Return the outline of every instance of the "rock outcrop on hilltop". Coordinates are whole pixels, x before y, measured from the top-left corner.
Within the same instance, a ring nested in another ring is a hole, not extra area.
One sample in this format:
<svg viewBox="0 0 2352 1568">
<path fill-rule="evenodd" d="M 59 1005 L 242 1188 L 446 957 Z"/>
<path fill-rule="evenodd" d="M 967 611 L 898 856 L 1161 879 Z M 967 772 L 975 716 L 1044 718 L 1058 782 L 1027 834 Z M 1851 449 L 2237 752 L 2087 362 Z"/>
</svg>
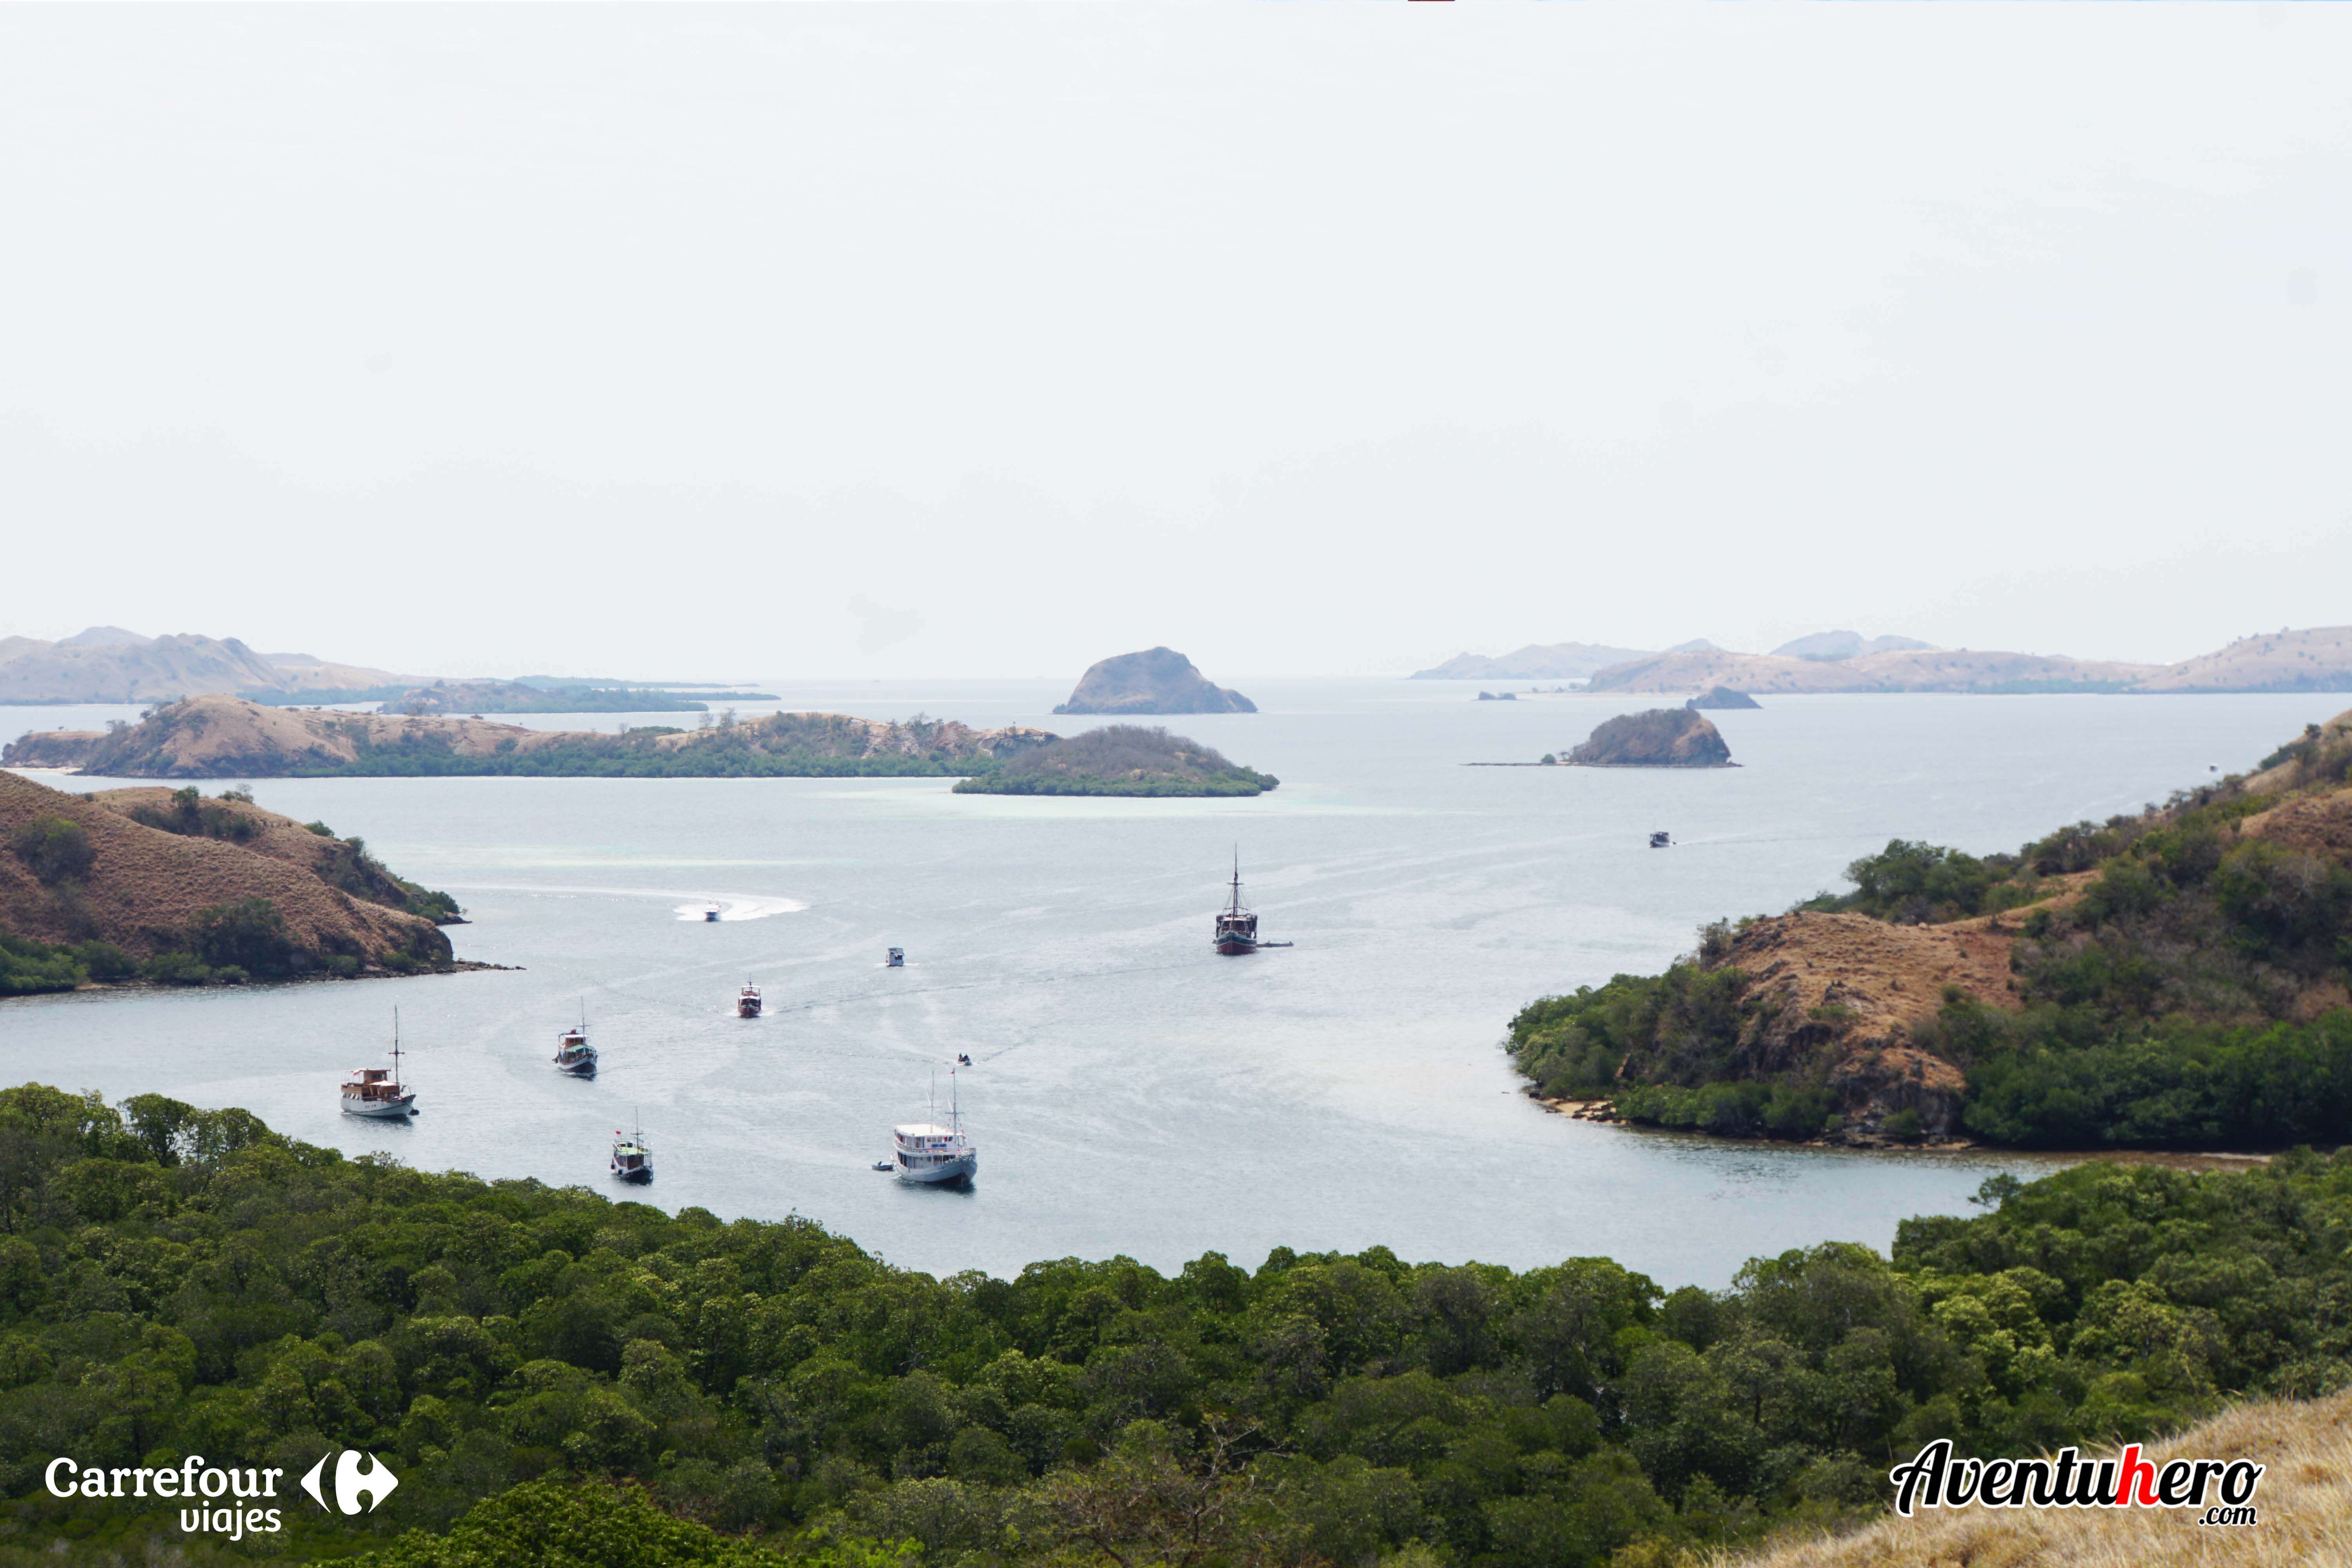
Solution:
<svg viewBox="0 0 2352 1568">
<path fill-rule="evenodd" d="M 56 643 L 12 637 L 0 644 L 0 704 L 150 702 L 204 693 L 254 692 L 282 693 L 377 686 L 398 682 L 402 678 L 379 670 L 321 662 L 304 656 L 279 656 L 286 663 L 255 652 L 241 641 L 186 633 L 151 638 L 116 627 L 94 627 Z"/>
<path fill-rule="evenodd" d="M 389 876 L 357 844 L 314 832 L 243 801 L 187 799 L 161 791 L 125 792 L 146 799 L 99 800 L 0 772 L 0 931 L 13 945 L 0 947 L 0 991 L 57 988 L 21 981 L 26 972 L 112 979 L 145 977 L 183 981 L 412 971 L 451 966 L 450 944 L 421 906 L 453 918 L 455 905 Z M 158 827 L 138 818 L 150 810 L 186 820 Z"/>
<path fill-rule="evenodd" d="M 1087 669 L 1068 700 L 1054 709 L 1055 714 L 1143 715 L 1255 712 L 1257 707 L 1241 693 L 1209 683 L 1189 658 L 1165 646 L 1103 659 Z"/>
<path fill-rule="evenodd" d="M 1685 702 L 1685 708 L 1699 710 L 1729 710 L 1759 709 L 1762 705 L 1746 693 L 1718 685 Z"/>
<path fill-rule="evenodd" d="M 1690 709 L 1666 709 L 1618 716 L 1597 726 L 1586 742 L 1571 750 L 1563 760 L 1570 766 L 1716 767 L 1733 765 L 1729 749 L 1712 721 Z"/>
<path fill-rule="evenodd" d="M 404 776 L 509 774 L 603 776 L 950 776 L 994 764 L 1055 740 L 1050 732 L 1018 726 L 989 730 L 921 717 L 898 722 L 817 713 L 773 714 L 753 721 L 694 729 L 653 725 L 615 733 L 542 730 L 468 718 L 354 713 L 274 707 L 213 694 L 158 708 L 140 722 L 100 737 L 82 753 L 82 773 L 110 777 L 190 779 L 338 775 Z M 0 754 L 0 765 L 9 765 L 35 739 L 27 736 Z"/>
</svg>

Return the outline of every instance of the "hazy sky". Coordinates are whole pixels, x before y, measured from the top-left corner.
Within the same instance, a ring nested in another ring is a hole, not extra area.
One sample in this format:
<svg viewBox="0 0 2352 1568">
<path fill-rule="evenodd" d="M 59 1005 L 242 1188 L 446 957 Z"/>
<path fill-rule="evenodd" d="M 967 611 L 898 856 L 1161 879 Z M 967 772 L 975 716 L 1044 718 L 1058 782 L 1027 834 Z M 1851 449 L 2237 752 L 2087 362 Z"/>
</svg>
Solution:
<svg viewBox="0 0 2352 1568">
<path fill-rule="evenodd" d="M 2352 620 L 2352 15 L 2329 7 L 817 6 L 768 8 L 5 7 L 0 27 L 0 633 L 196 630 L 421 673 L 1070 675 L 1103 655 L 1166 641 L 1212 674 L 1402 671 L 1453 652 L 1573 638 L 1653 647 L 1696 636 L 1752 648 L 1826 626 L 2087 656 L 2172 659 L 2257 630 Z"/>
</svg>

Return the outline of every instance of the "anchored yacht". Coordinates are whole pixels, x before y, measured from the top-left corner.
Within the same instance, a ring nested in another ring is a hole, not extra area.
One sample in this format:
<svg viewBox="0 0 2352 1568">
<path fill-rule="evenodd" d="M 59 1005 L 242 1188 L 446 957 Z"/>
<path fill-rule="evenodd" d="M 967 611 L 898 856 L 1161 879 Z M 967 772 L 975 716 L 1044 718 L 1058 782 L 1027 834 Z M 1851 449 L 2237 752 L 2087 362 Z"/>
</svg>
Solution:
<svg viewBox="0 0 2352 1568">
<path fill-rule="evenodd" d="M 341 1088 L 341 1110 L 345 1114 L 373 1119 L 403 1119 L 415 1114 L 414 1089 L 403 1082 L 400 1076 L 400 1047 L 397 1011 L 395 1007 L 391 1068 L 355 1068 Z"/>
<path fill-rule="evenodd" d="M 596 1049 L 588 1043 L 584 1024 L 584 1003 L 582 1020 L 577 1026 L 566 1028 L 560 1033 L 553 1062 L 561 1071 L 576 1076 L 593 1077 L 597 1072 L 598 1059 Z"/>
<path fill-rule="evenodd" d="M 977 1172 L 975 1145 L 961 1128 L 952 1071 L 950 1122 L 943 1126 L 929 1121 L 894 1127 L 895 1168 L 901 1180 L 926 1185 L 968 1183 Z"/>
<path fill-rule="evenodd" d="M 616 1177 L 626 1182 L 638 1183 L 649 1182 L 653 1176 L 653 1165 L 649 1147 L 644 1138 L 641 1124 L 634 1134 L 624 1134 L 616 1130 L 611 1155 L 611 1172 Z"/>
</svg>

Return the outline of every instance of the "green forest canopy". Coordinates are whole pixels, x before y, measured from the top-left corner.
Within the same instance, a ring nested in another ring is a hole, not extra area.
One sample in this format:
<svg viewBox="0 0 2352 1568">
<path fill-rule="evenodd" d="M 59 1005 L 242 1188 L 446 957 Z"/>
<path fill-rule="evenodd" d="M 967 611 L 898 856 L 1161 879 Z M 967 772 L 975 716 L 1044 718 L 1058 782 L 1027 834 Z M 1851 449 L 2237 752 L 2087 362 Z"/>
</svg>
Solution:
<svg viewBox="0 0 2352 1568">
<path fill-rule="evenodd" d="M 2240 1393 L 2317 1394 L 2352 1382 L 2352 1155 L 2292 1154 L 2242 1176 L 2090 1163 L 2035 1182 L 1988 1181 L 1980 1217 L 1907 1220 L 1889 1258 L 1838 1241 L 1748 1263 L 1727 1290 L 1668 1289 L 1603 1258 L 1523 1270 L 1278 1249 L 1253 1272 L 1210 1253 L 1165 1276 L 1129 1259 L 1039 1261 L 1013 1279 L 896 1269 L 808 1219 L 727 1221 L 533 1182 L 429 1173 L 288 1141 L 244 1112 L 24 1086 L 0 1092 L 0 1474 L 10 1500 L 0 1564 L 72 1568 L 136 1552 L 151 1530 L 201 1562 L 376 1552 L 385 1568 L 586 1567 L 583 1539 L 627 1544 L 612 1564 L 814 1563 L 826 1568 L 1112 1563 L 1578 1568 L 1633 1547 L 1739 1543 L 1778 1522 L 1839 1521 L 1876 1507 L 1892 1460 L 1940 1436 L 1983 1453 L 2161 1432 Z M 181 1539 L 168 1516 L 47 1494 L 39 1471 L 57 1454 L 98 1465 L 163 1465 L 190 1454 L 300 1473 L 343 1446 L 377 1453 L 402 1483 L 383 1510 L 344 1521 L 294 1498 L 287 1533 L 235 1550 Z"/>
</svg>

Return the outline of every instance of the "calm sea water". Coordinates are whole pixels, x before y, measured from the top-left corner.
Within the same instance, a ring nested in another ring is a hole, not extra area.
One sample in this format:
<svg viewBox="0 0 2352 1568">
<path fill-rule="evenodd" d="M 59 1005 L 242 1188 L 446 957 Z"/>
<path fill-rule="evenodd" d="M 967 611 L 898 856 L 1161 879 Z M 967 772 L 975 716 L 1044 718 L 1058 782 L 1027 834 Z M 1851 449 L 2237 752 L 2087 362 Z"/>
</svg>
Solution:
<svg viewBox="0 0 2352 1568">
<path fill-rule="evenodd" d="M 1568 1121 L 1525 1100 L 1497 1044 L 1512 1012 L 1537 994 L 1664 964 L 1713 916 L 1781 910 L 1898 834 L 1990 851 L 2244 765 L 2345 700 L 2315 697 L 1798 697 L 1715 717 L 1742 766 L 1704 773 L 1464 767 L 1564 749 L 1629 700 L 1580 696 L 1482 704 L 1454 682 L 1244 682 L 1264 711 L 1171 721 L 1285 782 L 1253 801 L 1071 801 L 951 795 L 945 781 L 261 780 L 261 805 L 359 836 L 402 874 L 456 893 L 474 922 L 451 931 L 459 954 L 516 972 L 202 992 L 93 994 L 0 1002 L 0 1078 L 247 1107 L 292 1136 L 416 1164 L 604 1188 L 609 1135 L 641 1116 L 659 1168 L 650 1202 L 769 1218 L 799 1211 L 908 1267 L 1013 1272 L 1031 1259 L 1127 1254 L 1165 1269 L 1211 1248 L 1252 1266 L 1276 1244 L 1526 1266 L 1607 1254 L 1668 1283 L 1723 1284 L 1747 1257 L 1842 1237 L 1885 1247 L 1903 1215 L 1957 1211 L 1987 1173 L 2038 1167 L 2015 1156 L 1853 1154 L 1727 1144 Z M 1057 684 L 875 682 L 779 688 L 787 707 L 1081 727 L 1049 716 Z M 954 1082 L 982 1160 L 971 1192 L 909 1189 L 870 1169 L 897 1121 L 921 1120 L 960 1052 L 974 1061 Z M 337 1114 L 338 1079 L 383 1057 L 396 1004 L 423 1114 L 404 1127 L 358 1123 Z M 1295 948 L 1223 960 L 1206 942 L 1235 849 L 1265 934 Z M 551 1070 L 553 1035 L 584 1008 L 604 1069 L 590 1083 Z M 131 716 L 111 709 L 0 709 L 0 735 Z M 769 1016 L 740 1022 L 730 1004 L 747 975 L 766 988 Z M 719 924 L 688 918 L 706 898 L 730 908 Z"/>
</svg>

